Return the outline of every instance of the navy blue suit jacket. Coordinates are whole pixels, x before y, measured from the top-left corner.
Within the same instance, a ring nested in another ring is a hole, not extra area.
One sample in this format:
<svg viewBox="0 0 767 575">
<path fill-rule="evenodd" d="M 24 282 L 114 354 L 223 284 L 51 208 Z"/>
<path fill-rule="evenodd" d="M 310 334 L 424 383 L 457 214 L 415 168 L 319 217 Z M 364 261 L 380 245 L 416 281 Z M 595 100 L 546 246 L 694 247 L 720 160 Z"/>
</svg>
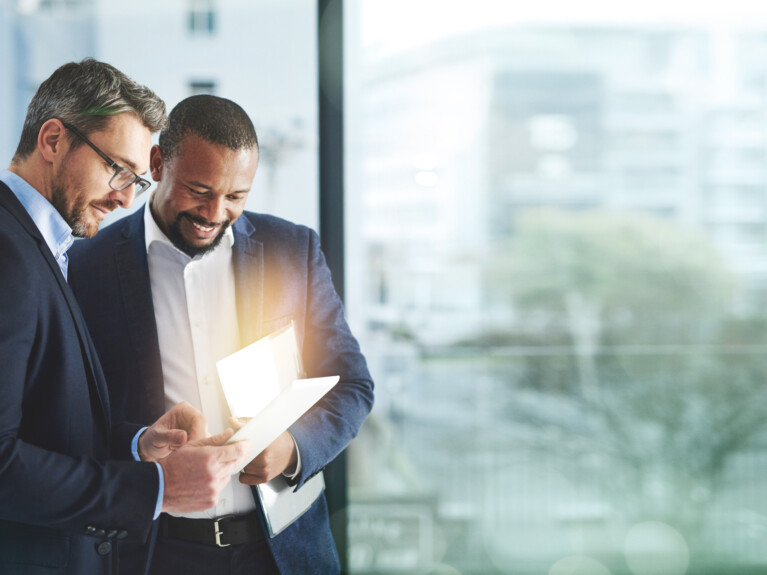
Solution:
<svg viewBox="0 0 767 575">
<path fill-rule="evenodd" d="M 112 425 L 104 377 L 90 337 L 73 294 L 33 220 L 9 188 L 0 181 L 0 367 L 0 569 L 0 573 L 72 575 L 110 573 L 115 559 L 113 545 L 119 535 L 138 540 L 145 539 L 150 531 L 158 490 L 158 475 L 154 464 L 129 461 L 106 461 L 112 456 L 130 457 L 130 438 L 139 428 L 133 425 Z"/>
<path fill-rule="evenodd" d="M 340 383 L 290 428 L 301 453 L 302 471 L 297 480 L 297 488 L 331 462 L 353 439 L 373 405 L 373 384 L 364 359 L 344 317 L 343 305 L 334 289 L 316 232 L 272 216 L 244 212 L 234 223 L 233 263 L 241 345 L 246 345 L 294 320 L 308 378 L 340 374 Z M 71 280 L 104 365 L 114 416 L 148 424 L 164 412 L 164 387 L 147 260 L 142 209 L 99 232 L 95 238 L 76 243 L 71 250 Z M 339 561 L 330 531 L 326 500 L 323 494 L 307 513 L 268 543 L 282 575 L 331 575 L 339 571 Z"/>
</svg>

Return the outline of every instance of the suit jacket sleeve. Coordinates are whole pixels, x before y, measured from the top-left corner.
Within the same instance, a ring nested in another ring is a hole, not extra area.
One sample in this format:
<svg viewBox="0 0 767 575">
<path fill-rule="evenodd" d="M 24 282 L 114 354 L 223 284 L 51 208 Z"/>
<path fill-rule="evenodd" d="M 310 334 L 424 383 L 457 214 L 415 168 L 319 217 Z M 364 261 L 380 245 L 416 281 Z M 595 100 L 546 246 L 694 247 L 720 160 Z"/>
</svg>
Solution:
<svg viewBox="0 0 767 575">
<path fill-rule="evenodd" d="M 88 445 L 68 445 L 64 438 L 54 450 L 39 437 L 68 437 L 67 431 L 77 424 L 78 418 L 92 417 L 86 398 L 82 413 L 62 413 L 70 389 L 52 382 L 66 381 L 75 372 L 70 367 L 74 362 L 61 361 L 63 373 L 57 373 L 48 381 L 30 381 L 28 374 L 38 362 L 57 361 L 49 355 L 59 353 L 60 348 L 46 349 L 46 314 L 54 304 L 37 287 L 52 280 L 41 275 L 49 271 L 29 263 L 29 254 L 17 247 L 12 239 L 5 237 L 0 244 L 0 295 L 0 352 L 2 400 L 0 404 L 0 519 L 47 527 L 82 535 L 88 527 L 126 530 L 129 539 L 144 540 L 150 529 L 159 486 L 158 473 L 154 464 L 124 461 L 109 461 L 97 459 Z M 36 433 L 35 427 L 49 425 L 47 435 Z"/>
<path fill-rule="evenodd" d="M 297 488 L 321 470 L 343 450 L 355 436 L 373 406 L 373 382 L 358 343 L 347 324 L 342 303 L 333 286 L 331 274 L 321 250 L 319 238 L 314 231 L 308 231 L 307 302 L 305 313 L 303 348 L 304 365 L 308 377 L 339 375 L 340 381 L 316 406 L 309 411 L 290 428 L 301 454 L 302 471 L 295 480 Z"/>
<path fill-rule="evenodd" d="M 134 461 L 133 454 L 131 450 L 132 441 L 139 430 L 146 426 L 125 422 L 121 422 L 113 427 L 112 436 L 112 452 L 111 456 L 116 459 Z"/>
</svg>

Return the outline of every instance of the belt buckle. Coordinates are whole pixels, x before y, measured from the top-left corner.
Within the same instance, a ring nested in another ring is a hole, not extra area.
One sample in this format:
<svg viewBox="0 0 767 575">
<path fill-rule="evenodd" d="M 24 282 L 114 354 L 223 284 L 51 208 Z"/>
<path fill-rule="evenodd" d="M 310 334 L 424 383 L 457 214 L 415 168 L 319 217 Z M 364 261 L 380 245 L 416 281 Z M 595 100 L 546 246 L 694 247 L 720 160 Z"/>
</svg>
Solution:
<svg viewBox="0 0 767 575">
<path fill-rule="evenodd" d="M 220 537 L 224 531 L 220 531 L 219 522 L 224 520 L 233 518 L 235 516 L 229 515 L 231 516 L 226 516 L 218 518 L 214 520 L 214 528 L 215 542 L 217 546 L 222 547 L 227 547 L 232 545 L 230 544 L 223 544 Z"/>
</svg>

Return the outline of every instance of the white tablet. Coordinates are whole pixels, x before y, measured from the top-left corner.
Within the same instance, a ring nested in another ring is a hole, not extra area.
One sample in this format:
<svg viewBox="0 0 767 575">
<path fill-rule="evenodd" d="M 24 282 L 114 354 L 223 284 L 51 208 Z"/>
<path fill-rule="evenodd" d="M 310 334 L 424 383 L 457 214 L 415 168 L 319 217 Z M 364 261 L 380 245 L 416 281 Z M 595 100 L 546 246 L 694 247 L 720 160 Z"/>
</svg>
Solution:
<svg viewBox="0 0 767 575">
<path fill-rule="evenodd" d="M 227 443 L 231 443 L 245 439 L 249 439 L 252 444 L 252 450 L 247 462 L 251 460 L 262 451 L 327 393 L 340 380 L 339 375 L 319 378 L 298 379 L 281 391 L 278 396 L 274 399 L 232 436 Z M 235 472 L 242 471 L 244 465 Z"/>
</svg>

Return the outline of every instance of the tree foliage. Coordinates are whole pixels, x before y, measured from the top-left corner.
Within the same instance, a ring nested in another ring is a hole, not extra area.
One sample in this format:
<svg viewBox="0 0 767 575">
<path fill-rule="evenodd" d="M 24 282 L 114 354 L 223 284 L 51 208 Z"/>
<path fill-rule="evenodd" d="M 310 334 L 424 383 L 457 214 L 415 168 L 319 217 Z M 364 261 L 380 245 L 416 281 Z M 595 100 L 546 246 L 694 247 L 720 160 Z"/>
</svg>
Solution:
<svg viewBox="0 0 767 575">
<path fill-rule="evenodd" d="M 521 215 L 513 239 L 499 250 L 496 273 L 489 278 L 500 294 L 504 283 L 521 320 L 509 329 L 509 343 L 551 346 L 551 354 L 537 353 L 524 358 L 522 371 L 509 379 L 510 389 L 505 406 L 508 418 L 521 428 L 519 438 L 545 456 L 561 461 L 564 469 L 580 482 L 585 474 L 610 474 L 600 496 L 608 499 L 617 513 L 631 520 L 654 517 L 677 525 L 694 540 L 703 528 L 717 494 L 734 487 L 729 469 L 736 456 L 763 450 L 767 427 L 767 359 L 753 338 L 765 318 L 741 318 L 731 312 L 737 281 L 705 235 L 651 216 L 601 211 L 577 213 L 540 210 Z"/>
</svg>

